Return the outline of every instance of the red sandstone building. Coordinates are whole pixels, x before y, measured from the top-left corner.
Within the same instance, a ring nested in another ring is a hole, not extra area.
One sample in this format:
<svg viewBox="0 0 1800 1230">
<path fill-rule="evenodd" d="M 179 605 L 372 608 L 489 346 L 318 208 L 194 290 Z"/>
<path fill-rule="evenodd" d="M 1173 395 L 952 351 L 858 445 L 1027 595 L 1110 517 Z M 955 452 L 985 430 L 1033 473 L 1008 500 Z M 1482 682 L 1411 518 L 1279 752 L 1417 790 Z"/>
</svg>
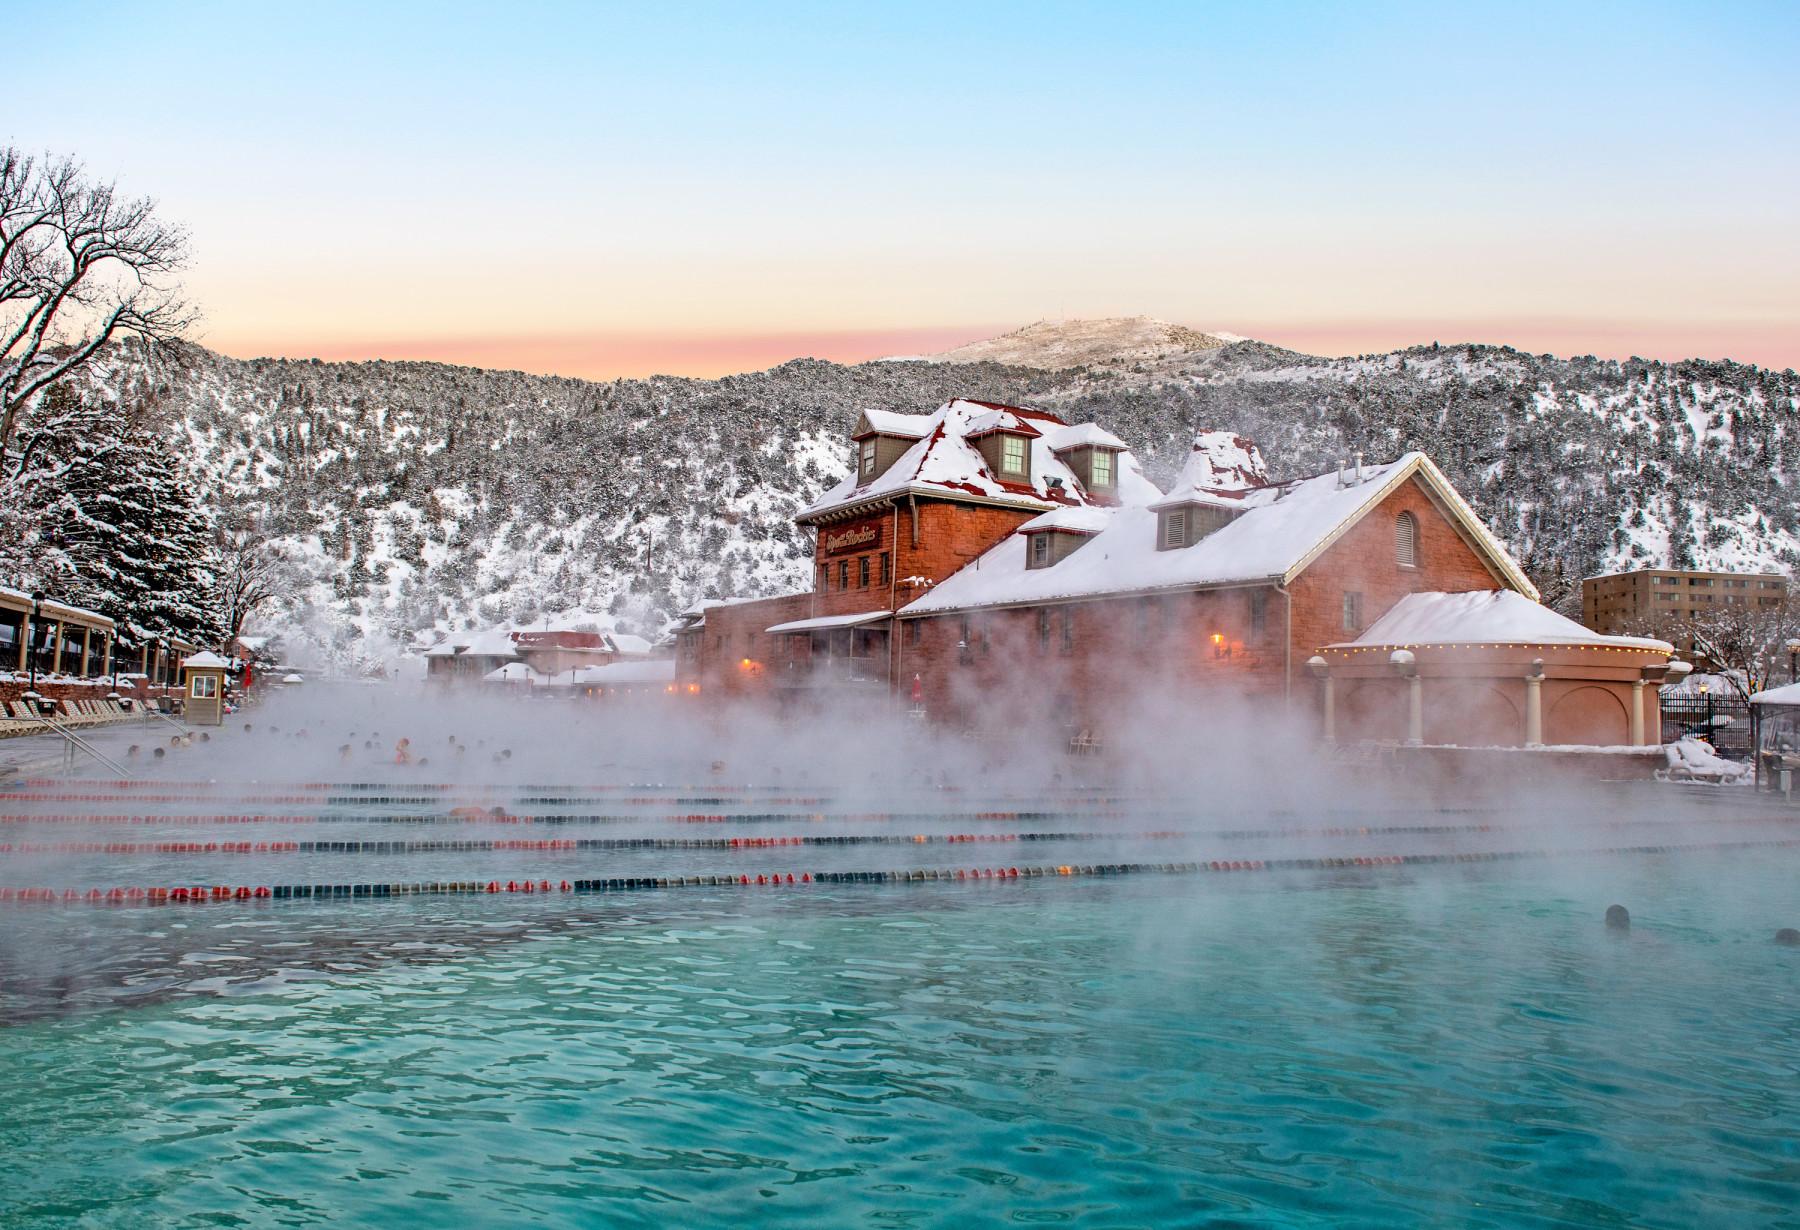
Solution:
<svg viewBox="0 0 1800 1230">
<path fill-rule="evenodd" d="M 817 532 L 812 590 L 769 600 L 703 603 L 685 613 L 676 628 L 678 689 L 791 702 L 806 696 L 893 696 L 934 718 L 964 727 L 1041 722 L 1075 732 L 1104 730 L 1154 691 L 1205 707 L 1246 698 L 1317 716 L 1337 737 L 1526 744 L 1543 742 L 1543 715 L 1528 704 L 1526 675 L 1549 672 L 1608 694 L 1607 706 L 1587 694 L 1552 725 L 1572 743 L 1641 742 L 1631 703 L 1668 661 L 1667 644 L 1595 636 L 1536 604 L 1536 589 L 1424 454 L 1283 481 L 1271 479 L 1253 445 L 1227 433 L 1204 433 L 1170 491 L 1156 489 L 1122 441 L 1093 424 L 1070 425 L 1043 411 L 959 399 L 926 416 L 866 411 L 852 430 L 853 473 L 796 519 Z M 1452 636 L 1441 651 L 1362 643 L 1403 600 L 1431 596 L 1510 593 L 1504 612 L 1435 604 L 1434 633 Z M 1406 719 L 1407 701 L 1436 676 L 1474 679 L 1504 675 L 1476 697 L 1492 714 L 1436 703 L 1433 723 Z M 1334 697 L 1332 675 L 1343 675 L 1346 699 Z"/>
</svg>

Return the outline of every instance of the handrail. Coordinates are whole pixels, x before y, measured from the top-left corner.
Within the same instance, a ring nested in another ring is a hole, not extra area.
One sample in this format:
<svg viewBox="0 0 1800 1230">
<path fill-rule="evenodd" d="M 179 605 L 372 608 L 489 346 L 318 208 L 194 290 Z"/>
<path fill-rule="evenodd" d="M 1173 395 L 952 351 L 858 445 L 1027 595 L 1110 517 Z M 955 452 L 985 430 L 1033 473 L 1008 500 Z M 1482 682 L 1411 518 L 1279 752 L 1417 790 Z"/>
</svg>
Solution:
<svg viewBox="0 0 1800 1230">
<path fill-rule="evenodd" d="M 131 777 L 131 773 L 117 762 L 106 756 L 87 741 L 62 724 L 40 713 L 36 717 L 40 723 L 61 736 L 65 741 L 65 763 L 70 769 L 74 766 L 73 753 L 75 749 L 81 750 L 122 779 Z"/>
<path fill-rule="evenodd" d="M 139 702 L 146 715 L 158 718 L 168 723 L 185 735 L 190 733 L 186 725 L 165 713 L 151 704 L 144 702 Z"/>
</svg>

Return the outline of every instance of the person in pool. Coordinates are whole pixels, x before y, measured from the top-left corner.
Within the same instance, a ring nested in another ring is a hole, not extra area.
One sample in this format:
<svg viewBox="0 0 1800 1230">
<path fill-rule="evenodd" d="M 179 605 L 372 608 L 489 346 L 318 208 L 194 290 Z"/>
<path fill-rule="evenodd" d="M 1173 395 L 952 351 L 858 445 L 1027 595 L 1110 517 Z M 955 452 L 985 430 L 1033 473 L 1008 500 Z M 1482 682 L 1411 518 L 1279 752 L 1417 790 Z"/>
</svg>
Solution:
<svg viewBox="0 0 1800 1230">
<path fill-rule="evenodd" d="M 406 765 L 411 763 L 410 739 L 403 737 L 398 740 L 395 749 L 394 763 L 398 765 Z"/>
</svg>

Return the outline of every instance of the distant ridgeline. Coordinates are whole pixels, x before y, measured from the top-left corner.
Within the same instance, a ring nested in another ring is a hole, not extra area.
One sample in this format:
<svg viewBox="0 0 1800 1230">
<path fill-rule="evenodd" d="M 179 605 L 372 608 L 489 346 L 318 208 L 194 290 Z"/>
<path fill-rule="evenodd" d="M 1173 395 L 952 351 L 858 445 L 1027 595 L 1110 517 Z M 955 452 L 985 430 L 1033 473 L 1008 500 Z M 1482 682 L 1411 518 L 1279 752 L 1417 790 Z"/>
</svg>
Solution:
<svg viewBox="0 0 1800 1230">
<path fill-rule="evenodd" d="M 86 398 L 156 397 L 214 485 L 210 499 L 263 509 L 266 529 L 288 547 L 296 573 L 282 619 L 345 654 L 378 654 L 434 627 L 521 623 L 576 609 L 617 615 L 623 627 L 649 631 L 698 597 L 782 592 L 806 585 L 812 552 L 791 517 L 850 470 L 844 432 L 862 408 L 923 412 L 960 395 L 1050 408 L 1071 422 L 1102 419 L 1163 482 L 1185 458 L 1196 424 L 1242 432 L 1260 443 L 1277 476 L 1324 470 L 1355 451 L 1379 460 L 1427 450 L 1515 554 L 1552 605 L 1576 611 L 1582 575 L 1636 564 L 1787 569 L 1800 555 L 1800 515 L 1793 494 L 1800 471 L 1800 376 L 1730 363 L 1566 360 L 1483 346 L 1423 347 L 1363 358 L 1315 359 L 1250 341 L 1200 350 L 1050 371 L 976 363 L 889 361 L 850 366 L 807 360 L 713 381 L 670 378 L 599 383 L 425 363 L 234 360 L 200 350 L 185 367 L 149 372 L 133 349 L 119 348 L 84 380 Z"/>
</svg>

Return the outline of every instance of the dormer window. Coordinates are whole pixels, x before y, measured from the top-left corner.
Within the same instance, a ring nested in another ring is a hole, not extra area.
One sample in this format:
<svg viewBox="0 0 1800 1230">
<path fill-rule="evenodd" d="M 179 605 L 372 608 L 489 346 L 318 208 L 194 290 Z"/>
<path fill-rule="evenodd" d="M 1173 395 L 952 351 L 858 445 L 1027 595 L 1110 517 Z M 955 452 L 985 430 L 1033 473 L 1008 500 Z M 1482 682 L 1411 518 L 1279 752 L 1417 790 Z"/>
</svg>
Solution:
<svg viewBox="0 0 1800 1230">
<path fill-rule="evenodd" d="M 1175 549 L 1187 546 L 1188 511 L 1185 507 L 1166 511 L 1163 515 L 1161 530 L 1161 549 Z"/>
<path fill-rule="evenodd" d="M 1021 476 L 1027 475 L 1028 442 L 1024 437 L 1010 434 L 1001 436 L 1001 472 Z"/>
<path fill-rule="evenodd" d="M 1063 526 L 1026 532 L 1026 569 L 1048 568 L 1058 563 L 1086 544 L 1098 530 Z"/>
<path fill-rule="evenodd" d="M 1088 486 L 1093 489 L 1102 490 L 1113 488 L 1114 483 L 1114 455 L 1111 451 L 1095 449 L 1090 460 Z"/>
<path fill-rule="evenodd" d="M 1207 503 L 1186 502 L 1157 508 L 1159 516 L 1157 546 L 1159 550 L 1181 549 L 1190 546 L 1229 524 L 1236 516 L 1236 511 Z"/>
<path fill-rule="evenodd" d="M 858 442 L 858 474 L 859 482 L 866 482 L 875 477 L 877 462 L 877 439 L 871 436 Z"/>
</svg>

